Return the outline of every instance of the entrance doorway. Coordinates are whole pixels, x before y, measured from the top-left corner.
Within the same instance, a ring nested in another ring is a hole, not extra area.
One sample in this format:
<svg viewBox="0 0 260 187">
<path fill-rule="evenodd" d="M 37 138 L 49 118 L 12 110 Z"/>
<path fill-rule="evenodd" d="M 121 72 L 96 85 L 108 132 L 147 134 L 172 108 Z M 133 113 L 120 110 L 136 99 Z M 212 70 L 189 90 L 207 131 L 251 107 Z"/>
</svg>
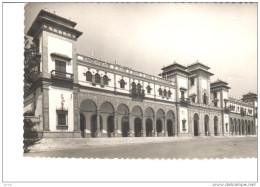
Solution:
<svg viewBox="0 0 260 187">
<path fill-rule="evenodd" d="M 168 136 L 173 136 L 173 125 L 172 120 L 168 119 L 167 122 L 167 128 Z"/>
<path fill-rule="evenodd" d="M 84 126 L 86 126 L 85 117 L 81 112 L 80 115 L 80 125 L 81 137 L 83 137 L 84 139 L 85 135 L 84 131 L 86 127 Z"/>
<path fill-rule="evenodd" d="M 129 118 L 125 116 L 122 118 L 121 124 L 122 136 L 123 137 L 128 137 L 129 127 Z"/>
<path fill-rule="evenodd" d="M 97 136 L 96 131 L 97 133 L 97 116 L 96 115 L 92 115 L 91 120 L 91 137 L 93 137 L 93 138 Z"/>
<path fill-rule="evenodd" d="M 199 122 L 199 118 L 198 114 L 194 114 L 194 123 L 193 121 L 194 125 L 194 136 L 198 136 L 199 134 L 198 130 L 200 129 L 198 129 L 199 127 L 198 128 Z"/>
<path fill-rule="evenodd" d="M 205 136 L 208 136 L 209 134 L 209 118 L 207 114 L 204 118 L 204 126 L 205 132 Z"/>
<path fill-rule="evenodd" d="M 218 134 L 218 119 L 215 115 L 214 120 L 214 135 L 217 136 Z"/>
<path fill-rule="evenodd" d="M 159 137 L 160 132 L 161 134 L 162 132 L 162 123 L 161 119 L 157 119 L 156 122 L 156 130 Z"/>
<path fill-rule="evenodd" d="M 148 137 L 152 137 L 153 123 L 151 119 L 149 118 L 147 119 L 146 120 L 146 136 Z"/>
<path fill-rule="evenodd" d="M 107 120 L 107 135 L 108 137 L 112 137 L 114 130 L 114 116 L 109 116 Z"/>
<path fill-rule="evenodd" d="M 141 127 L 142 122 L 140 118 L 138 117 L 136 117 L 134 121 L 134 127 L 135 137 L 141 137 L 141 131 L 142 125 Z"/>
</svg>

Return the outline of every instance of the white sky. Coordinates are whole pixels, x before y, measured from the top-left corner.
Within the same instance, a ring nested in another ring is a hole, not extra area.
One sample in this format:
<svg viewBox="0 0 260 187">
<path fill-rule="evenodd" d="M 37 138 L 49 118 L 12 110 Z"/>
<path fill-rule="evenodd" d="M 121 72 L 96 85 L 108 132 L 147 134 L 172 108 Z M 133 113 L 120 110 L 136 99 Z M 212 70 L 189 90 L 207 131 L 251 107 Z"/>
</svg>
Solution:
<svg viewBox="0 0 260 187">
<path fill-rule="evenodd" d="M 29 28 L 39 11 L 45 7 L 52 12 L 55 10 L 57 14 L 66 18 L 70 18 L 78 23 L 76 29 L 82 31 L 83 35 L 78 39 L 77 46 L 78 53 L 88 56 L 94 54 L 94 58 L 100 59 L 112 63 L 116 60 L 117 63 L 150 74 L 157 74 L 161 72 L 161 67 L 171 64 L 174 60 L 183 65 L 191 64 L 197 60 L 211 67 L 210 71 L 216 75 L 211 77 L 211 81 L 215 81 L 217 78 L 228 82 L 231 88 L 230 95 L 235 97 L 240 98 L 242 94 L 249 92 L 257 92 L 257 4 L 221 3 L 109 3 L 30 3 L 25 8 L 25 31 L 27 32 Z"/>
</svg>

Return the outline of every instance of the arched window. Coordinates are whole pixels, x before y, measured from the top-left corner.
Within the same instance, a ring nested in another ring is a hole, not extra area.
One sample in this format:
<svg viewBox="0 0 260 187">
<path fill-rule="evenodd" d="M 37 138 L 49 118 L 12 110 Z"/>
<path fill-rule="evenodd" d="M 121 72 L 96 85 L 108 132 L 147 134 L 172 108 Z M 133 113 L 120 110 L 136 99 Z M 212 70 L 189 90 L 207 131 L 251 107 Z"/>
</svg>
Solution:
<svg viewBox="0 0 260 187">
<path fill-rule="evenodd" d="M 167 92 L 165 88 L 164 91 L 164 96 L 167 97 Z"/>
<path fill-rule="evenodd" d="M 103 77 L 103 81 L 104 85 L 108 85 L 108 79 L 107 75 L 104 75 Z"/>
<path fill-rule="evenodd" d="M 150 93 L 151 92 L 151 88 L 149 84 L 146 88 L 147 88 L 147 93 Z"/>
<path fill-rule="evenodd" d="M 86 74 L 86 81 L 88 81 L 92 82 L 92 73 L 89 71 L 87 71 Z"/>
<path fill-rule="evenodd" d="M 132 82 L 132 93 L 135 94 L 136 92 L 136 86 L 135 82 Z"/>
<path fill-rule="evenodd" d="M 95 75 L 95 82 L 96 84 L 100 84 L 101 82 L 101 78 L 99 74 L 97 72 Z"/>
<path fill-rule="evenodd" d="M 162 96 L 162 89 L 160 87 L 159 89 L 158 92 L 159 90 L 159 95 Z"/>
<path fill-rule="evenodd" d="M 141 84 L 139 82 L 137 85 L 137 93 L 140 94 L 141 94 Z"/>
<path fill-rule="evenodd" d="M 122 78 L 119 83 L 120 83 L 120 88 L 125 88 L 125 82 Z"/>
<path fill-rule="evenodd" d="M 170 92 L 172 91 L 168 90 L 168 97 L 170 98 L 172 93 Z"/>
</svg>

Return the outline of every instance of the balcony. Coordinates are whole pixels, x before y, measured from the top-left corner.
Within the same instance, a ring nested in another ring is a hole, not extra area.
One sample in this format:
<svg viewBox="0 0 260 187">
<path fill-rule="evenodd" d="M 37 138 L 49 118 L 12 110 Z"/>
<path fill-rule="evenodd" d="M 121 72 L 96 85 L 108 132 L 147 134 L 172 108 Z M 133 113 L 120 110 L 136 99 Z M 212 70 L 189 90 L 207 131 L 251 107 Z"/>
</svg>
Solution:
<svg viewBox="0 0 260 187">
<path fill-rule="evenodd" d="M 65 72 L 54 70 L 52 70 L 51 73 L 51 78 L 54 79 L 59 79 L 63 80 L 72 81 L 73 83 L 74 78 L 73 74 Z"/>
<path fill-rule="evenodd" d="M 229 114 L 230 112 L 230 108 L 225 107 L 224 109 L 224 113 Z"/>
<path fill-rule="evenodd" d="M 131 96 L 133 100 L 139 101 L 143 101 L 143 100 L 145 96 L 145 92 L 144 94 L 145 90 L 142 90 L 141 93 L 136 92 L 136 90 L 130 90 L 130 96 Z"/>
<path fill-rule="evenodd" d="M 240 111 L 241 116 L 244 117 L 246 115 L 246 111 L 242 109 Z"/>
<path fill-rule="evenodd" d="M 190 99 L 188 98 L 180 98 L 180 102 L 181 106 L 186 106 L 190 104 Z"/>
<path fill-rule="evenodd" d="M 70 88 L 70 90 L 73 86 L 74 75 L 70 73 L 54 70 L 52 70 L 51 73 L 52 85 L 55 86 L 67 88 Z"/>
</svg>

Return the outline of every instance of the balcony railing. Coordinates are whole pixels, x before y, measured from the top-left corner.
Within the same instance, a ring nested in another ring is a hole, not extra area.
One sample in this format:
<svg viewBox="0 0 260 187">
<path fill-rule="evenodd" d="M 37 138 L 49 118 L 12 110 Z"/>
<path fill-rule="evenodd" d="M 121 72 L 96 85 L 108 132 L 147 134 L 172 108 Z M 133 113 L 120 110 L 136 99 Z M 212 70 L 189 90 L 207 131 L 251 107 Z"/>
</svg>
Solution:
<svg viewBox="0 0 260 187">
<path fill-rule="evenodd" d="M 145 95 L 145 92 L 144 94 L 145 90 L 141 90 L 141 93 L 136 91 L 137 90 L 130 90 L 130 94 L 133 100 L 143 101 L 142 100 L 144 99 Z"/>
<path fill-rule="evenodd" d="M 53 79 L 57 79 L 64 80 L 73 81 L 74 79 L 74 75 L 70 73 L 60 71 L 54 70 L 52 70 L 51 73 L 51 78 Z"/>
<path fill-rule="evenodd" d="M 230 112 L 230 108 L 225 107 L 224 109 L 224 113 L 229 114 Z"/>
<path fill-rule="evenodd" d="M 183 106 L 188 106 L 186 105 L 190 104 L 190 99 L 188 98 L 180 98 L 180 104 Z"/>
</svg>

